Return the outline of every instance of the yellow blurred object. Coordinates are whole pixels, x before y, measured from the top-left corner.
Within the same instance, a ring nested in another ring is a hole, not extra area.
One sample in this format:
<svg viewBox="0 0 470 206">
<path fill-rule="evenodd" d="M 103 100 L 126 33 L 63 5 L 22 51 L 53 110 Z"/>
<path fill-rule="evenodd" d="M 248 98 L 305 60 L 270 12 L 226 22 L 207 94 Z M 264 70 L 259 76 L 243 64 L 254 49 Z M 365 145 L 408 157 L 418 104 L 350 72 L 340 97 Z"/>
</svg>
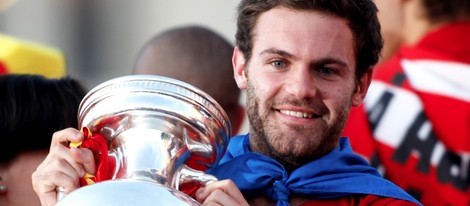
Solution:
<svg viewBox="0 0 470 206">
<path fill-rule="evenodd" d="M 0 67 L 3 66 L 3 72 L 1 67 L 0 69 L 0 73 L 29 74 L 38 74 L 50 78 L 59 78 L 66 75 L 66 64 L 64 54 L 58 49 L 48 46 L 0 34 Z"/>
</svg>

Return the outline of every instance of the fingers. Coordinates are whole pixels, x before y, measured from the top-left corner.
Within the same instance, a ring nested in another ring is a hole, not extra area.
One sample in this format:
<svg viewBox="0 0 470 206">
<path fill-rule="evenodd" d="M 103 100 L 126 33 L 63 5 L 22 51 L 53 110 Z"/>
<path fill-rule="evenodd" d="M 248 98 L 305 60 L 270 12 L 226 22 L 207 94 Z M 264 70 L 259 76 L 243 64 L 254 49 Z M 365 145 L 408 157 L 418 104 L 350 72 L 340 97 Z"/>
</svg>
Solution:
<svg viewBox="0 0 470 206">
<path fill-rule="evenodd" d="M 65 159 L 76 171 L 82 178 L 85 174 L 85 172 L 92 174 L 95 174 L 96 166 L 94 161 L 93 154 L 89 149 L 83 148 L 70 148 L 66 147 L 69 142 L 79 142 L 84 141 L 85 137 L 80 131 L 74 128 L 68 128 L 54 133 L 52 140 L 50 153 L 56 152 L 56 154 L 49 155 L 52 159 L 55 157 L 60 157 Z"/>
<path fill-rule="evenodd" d="M 80 169 L 84 168 L 87 173 L 91 174 L 95 174 L 96 172 L 96 167 L 94 158 L 93 153 L 92 151 L 86 148 L 70 148 L 70 154 L 72 158 L 77 162 L 75 163 L 79 163 L 78 165 L 74 164 L 73 167 L 76 169 Z M 78 173 L 83 177 L 85 174 L 82 170 Z"/>
<path fill-rule="evenodd" d="M 199 189 L 196 193 L 196 199 L 204 205 L 234 205 L 247 206 L 248 204 L 244 197 L 240 191 L 234 183 L 230 180 L 225 180 L 221 181 L 217 181 Z"/>
<path fill-rule="evenodd" d="M 80 131 L 74 128 L 67 128 L 62 130 L 61 130 L 54 133 L 51 142 L 51 149 L 56 146 L 60 144 L 63 145 L 67 145 L 69 141 L 70 142 L 78 142 L 83 141 L 85 137 L 84 136 Z"/>
<path fill-rule="evenodd" d="M 64 159 L 58 156 L 54 156 L 61 152 L 57 152 L 50 153 L 42 163 L 38 167 L 32 175 L 32 180 L 33 188 L 37 194 L 41 202 L 41 205 L 54 205 L 57 200 L 56 188 L 60 187 L 64 188 L 68 193 L 74 190 L 79 187 L 78 179 L 80 177 L 76 170 Z"/>
<path fill-rule="evenodd" d="M 35 172 L 33 172 L 32 177 L 33 188 L 39 197 L 42 205 L 54 205 L 57 201 L 56 187 L 64 188 L 67 194 L 71 192 L 79 187 L 79 178 L 84 176 L 86 172 L 93 174 L 95 173 L 95 168 L 93 155 L 90 150 L 83 148 L 68 148 L 67 143 L 71 141 L 83 141 L 84 137 L 78 130 L 72 128 L 68 128 L 57 132 L 53 134 L 50 150 L 44 161 L 39 165 Z"/>
<path fill-rule="evenodd" d="M 65 189 L 67 193 L 72 191 L 79 187 L 78 179 L 79 177 L 73 168 L 65 166 L 57 166 L 61 164 L 48 164 L 46 165 L 42 165 L 44 169 L 38 168 L 32 175 L 32 179 L 33 187 L 36 192 L 40 198 L 42 203 L 42 197 L 46 198 L 45 199 L 43 205 L 51 205 L 48 203 L 54 203 L 56 200 L 56 188 L 61 187 Z"/>
</svg>

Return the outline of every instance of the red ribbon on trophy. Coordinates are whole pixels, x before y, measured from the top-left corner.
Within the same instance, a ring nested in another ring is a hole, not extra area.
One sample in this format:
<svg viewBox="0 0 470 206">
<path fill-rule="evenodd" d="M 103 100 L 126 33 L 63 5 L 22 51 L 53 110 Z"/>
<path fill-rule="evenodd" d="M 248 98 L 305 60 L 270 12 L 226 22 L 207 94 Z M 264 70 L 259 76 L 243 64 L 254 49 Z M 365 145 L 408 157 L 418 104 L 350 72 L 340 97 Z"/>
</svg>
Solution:
<svg viewBox="0 0 470 206">
<path fill-rule="evenodd" d="M 96 171 L 96 175 L 91 175 L 93 174 L 86 173 L 84 177 L 80 178 L 80 186 L 84 186 L 98 182 L 111 179 L 112 175 L 111 167 L 109 163 L 112 163 L 108 159 L 108 148 L 106 140 L 103 135 L 99 134 L 100 133 L 94 134 L 86 127 L 82 127 L 81 132 L 85 135 L 85 140 L 81 142 L 72 142 L 68 145 L 71 147 L 80 148 L 88 148 L 93 152 L 95 163 L 97 166 Z"/>
</svg>

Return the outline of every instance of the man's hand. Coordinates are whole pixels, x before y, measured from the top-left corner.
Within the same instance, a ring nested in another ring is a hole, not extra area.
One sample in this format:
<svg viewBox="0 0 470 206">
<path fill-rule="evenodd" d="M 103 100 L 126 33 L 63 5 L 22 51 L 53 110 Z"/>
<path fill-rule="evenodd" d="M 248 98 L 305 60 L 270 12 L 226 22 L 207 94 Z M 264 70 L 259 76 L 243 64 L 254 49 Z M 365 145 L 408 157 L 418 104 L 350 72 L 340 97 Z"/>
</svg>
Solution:
<svg viewBox="0 0 470 206">
<path fill-rule="evenodd" d="M 79 179 L 86 174 L 84 173 L 95 174 L 96 168 L 92 152 L 91 150 L 84 148 L 69 148 L 68 146 L 69 142 L 79 142 L 84 141 L 85 137 L 81 132 L 73 128 L 68 128 L 54 133 L 52 139 L 49 153 L 43 162 L 38 167 L 32 175 L 32 179 L 33 187 L 39 198 L 42 206 L 51 206 L 56 204 L 57 198 L 56 188 L 60 187 L 66 190 L 66 194 L 71 192 L 79 187 Z"/>
<path fill-rule="evenodd" d="M 233 181 L 229 180 L 223 180 L 221 181 L 217 181 L 209 184 L 204 187 L 200 188 L 196 193 L 196 199 L 201 203 L 206 206 L 220 205 L 243 206 L 248 206 L 248 204 L 244 197 Z"/>
</svg>

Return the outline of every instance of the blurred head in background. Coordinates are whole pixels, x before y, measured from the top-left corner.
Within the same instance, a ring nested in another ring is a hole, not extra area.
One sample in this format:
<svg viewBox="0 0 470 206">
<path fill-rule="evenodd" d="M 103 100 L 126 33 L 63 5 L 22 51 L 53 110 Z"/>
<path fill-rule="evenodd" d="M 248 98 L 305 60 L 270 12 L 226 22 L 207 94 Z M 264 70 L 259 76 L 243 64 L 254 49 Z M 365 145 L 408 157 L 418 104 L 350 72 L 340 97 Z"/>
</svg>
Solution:
<svg viewBox="0 0 470 206">
<path fill-rule="evenodd" d="M 77 115 L 79 104 L 82 99 L 85 95 L 86 91 L 78 81 L 68 77 L 57 79 L 50 79 L 37 75 L 19 75 L 7 74 L 5 75 L 0 75 L 0 205 L 4 206 L 39 205 L 39 201 L 32 187 L 31 180 L 31 174 L 44 159 L 47 154 L 51 141 L 52 134 L 56 131 L 69 127 L 77 127 Z"/>
<path fill-rule="evenodd" d="M 168 30 L 153 37 L 145 44 L 139 54 L 135 63 L 133 73 L 136 74 L 147 74 L 165 76 L 186 82 L 203 90 L 217 101 L 227 113 L 232 125 L 232 133 L 237 134 L 243 120 L 244 114 L 244 108 L 239 104 L 240 92 L 233 78 L 233 73 L 231 61 L 234 46 L 218 34 L 207 28 L 199 26 L 186 26 Z"/>
<path fill-rule="evenodd" d="M 448 0 L 444 1 L 438 0 L 374 0 L 379 10 L 378 15 L 381 26 L 381 30 L 384 41 L 384 47 L 382 51 L 382 61 L 389 59 L 399 48 L 401 44 L 414 45 L 426 34 L 448 23 L 453 22 L 470 21 L 470 1 L 466 0 Z"/>
</svg>

